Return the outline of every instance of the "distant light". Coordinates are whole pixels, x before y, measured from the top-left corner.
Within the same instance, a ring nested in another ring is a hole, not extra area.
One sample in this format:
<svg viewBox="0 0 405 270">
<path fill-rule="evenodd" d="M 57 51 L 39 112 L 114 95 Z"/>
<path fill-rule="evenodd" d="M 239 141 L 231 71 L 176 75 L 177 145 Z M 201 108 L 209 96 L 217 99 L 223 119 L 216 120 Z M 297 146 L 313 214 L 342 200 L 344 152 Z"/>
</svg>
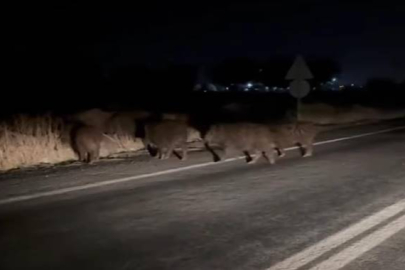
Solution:
<svg viewBox="0 0 405 270">
<path fill-rule="evenodd" d="M 316 87 L 313 87 L 313 90 L 316 90 Z"/>
<path fill-rule="evenodd" d="M 246 91 L 249 91 L 249 89 L 247 88 L 243 89 Z"/>
<path fill-rule="evenodd" d="M 290 87 L 287 87 L 287 90 L 290 90 Z"/>
<path fill-rule="evenodd" d="M 332 78 L 332 82 L 336 82 L 337 80 L 337 78 Z"/>
<path fill-rule="evenodd" d="M 252 83 L 247 83 L 247 87 L 250 88 L 253 86 Z"/>
<path fill-rule="evenodd" d="M 259 72 L 262 72 L 263 70 L 264 69 L 259 69 Z"/>
<path fill-rule="evenodd" d="M 226 87 L 226 90 L 229 90 L 229 87 Z"/>
<path fill-rule="evenodd" d="M 277 87 L 273 87 L 273 90 L 277 90 Z"/>
<path fill-rule="evenodd" d="M 266 86 L 265 89 L 268 90 L 269 90 L 269 87 Z"/>
<path fill-rule="evenodd" d="M 350 85 L 353 87 L 356 85 L 352 84 Z"/>
</svg>

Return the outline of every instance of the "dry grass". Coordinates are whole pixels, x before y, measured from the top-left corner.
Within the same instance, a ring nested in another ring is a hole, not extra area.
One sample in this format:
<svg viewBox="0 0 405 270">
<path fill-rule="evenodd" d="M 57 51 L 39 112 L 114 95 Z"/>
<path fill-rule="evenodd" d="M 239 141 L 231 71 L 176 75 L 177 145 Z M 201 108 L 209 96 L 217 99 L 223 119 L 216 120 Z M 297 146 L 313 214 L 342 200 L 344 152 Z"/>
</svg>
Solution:
<svg viewBox="0 0 405 270">
<path fill-rule="evenodd" d="M 67 131 L 61 119 L 48 116 L 37 117 L 19 116 L 9 122 L 0 124 L 0 170 L 7 170 L 20 167 L 30 166 L 43 163 L 56 163 L 72 159 L 76 156 L 68 143 L 63 141 Z"/>
<path fill-rule="evenodd" d="M 70 138 L 71 125 L 68 125 L 60 118 L 48 116 L 42 116 L 32 117 L 20 115 L 7 122 L 0 123 L 0 171 L 43 164 L 53 164 L 76 159 L 76 155 L 71 147 Z M 143 144 L 139 139 L 135 139 L 131 133 L 126 131 L 134 129 L 134 123 L 131 128 L 126 125 L 128 122 L 124 121 L 118 124 L 110 131 L 114 134 L 103 137 L 100 153 L 102 157 L 104 157 L 121 152 L 134 151 L 144 148 Z"/>
<path fill-rule="evenodd" d="M 144 146 L 143 142 L 139 139 L 133 138 L 135 137 L 128 135 L 118 134 L 108 135 L 109 134 L 105 135 L 101 144 L 100 155 L 102 157 L 106 157 L 115 154 L 125 152 L 130 152 L 139 150 L 144 148 Z"/>
</svg>

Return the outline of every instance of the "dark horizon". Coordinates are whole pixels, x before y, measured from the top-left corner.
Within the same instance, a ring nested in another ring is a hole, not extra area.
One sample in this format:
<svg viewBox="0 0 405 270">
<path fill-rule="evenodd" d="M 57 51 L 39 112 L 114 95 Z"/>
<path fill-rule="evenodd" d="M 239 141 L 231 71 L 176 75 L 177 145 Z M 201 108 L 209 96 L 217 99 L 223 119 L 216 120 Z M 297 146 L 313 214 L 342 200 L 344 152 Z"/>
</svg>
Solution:
<svg viewBox="0 0 405 270">
<path fill-rule="evenodd" d="M 103 74 L 109 76 L 117 67 L 139 64 L 156 67 L 172 64 L 196 64 L 200 65 L 217 63 L 227 58 L 243 57 L 260 60 L 282 55 L 293 56 L 301 54 L 307 57 L 329 58 L 341 62 L 342 70 L 341 78 L 343 83 L 363 83 L 368 79 L 374 77 L 387 77 L 400 81 L 405 79 L 405 15 L 405 4 L 401 3 L 393 4 L 370 1 L 366 3 L 342 3 L 338 1 L 313 1 L 309 3 L 302 1 L 274 1 L 270 3 L 246 2 L 241 1 L 234 3 L 158 3 L 153 1 L 146 4 L 121 7 L 100 4 L 96 6 L 69 3 L 55 4 L 45 7 L 36 6 L 15 8 L 14 18 L 10 22 L 11 61 L 18 61 L 28 72 L 47 65 L 62 66 L 66 63 L 81 65 L 84 60 L 101 70 Z M 50 67 L 44 67 L 45 72 Z"/>
</svg>

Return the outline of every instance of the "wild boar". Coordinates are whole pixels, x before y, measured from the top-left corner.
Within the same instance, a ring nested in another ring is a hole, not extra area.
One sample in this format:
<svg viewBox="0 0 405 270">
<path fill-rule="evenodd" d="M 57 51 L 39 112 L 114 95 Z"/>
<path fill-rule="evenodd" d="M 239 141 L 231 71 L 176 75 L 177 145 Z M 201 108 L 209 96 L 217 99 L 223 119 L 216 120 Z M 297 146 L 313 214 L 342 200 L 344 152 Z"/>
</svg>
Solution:
<svg viewBox="0 0 405 270">
<path fill-rule="evenodd" d="M 303 157 L 309 157 L 313 155 L 313 144 L 316 137 L 321 129 L 314 124 L 309 122 L 299 122 L 295 123 L 274 125 L 270 127 L 275 135 L 276 148 L 278 152 L 280 157 L 285 157 L 285 148 L 293 146 L 298 146 Z"/>
<path fill-rule="evenodd" d="M 99 158 L 100 147 L 103 136 L 102 130 L 97 127 L 85 125 L 81 125 L 73 129 L 72 136 L 72 143 L 74 151 L 77 153 L 78 157 L 81 162 L 91 163 Z"/>
<path fill-rule="evenodd" d="M 177 147 L 181 147 L 182 151 L 182 156 L 179 158 L 182 160 L 187 160 L 187 145 L 188 127 L 187 123 L 182 121 L 170 120 L 163 120 L 161 121 L 157 121 L 146 123 L 144 127 L 145 129 L 145 134 L 144 143 L 146 147 L 156 148 L 157 156 L 160 159 L 168 159 Z"/>
<path fill-rule="evenodd" d="M 228 155 L 230 150 L 234 150 L 241 151 L 246 157 L 246 161 L 249 163 L 256 163 L 261 156 L 265 157 L 271 164 L 275 164 L 275 146 L 274 135 L 267 125 L 250 123 L 225 123 L 223 124 L 218 124 L 212 125 L 204 136 L 204 140 L 207 150 L 211 152 L 215 161 L 221 160 L 221 157 L 213 150 L 212 146 L 215 145 L 224 150 L 224 154 L 222 158 L 224 158 Z M 254 153 L 255 157 L 251 158 L 250 153 Z"/>
</svg>

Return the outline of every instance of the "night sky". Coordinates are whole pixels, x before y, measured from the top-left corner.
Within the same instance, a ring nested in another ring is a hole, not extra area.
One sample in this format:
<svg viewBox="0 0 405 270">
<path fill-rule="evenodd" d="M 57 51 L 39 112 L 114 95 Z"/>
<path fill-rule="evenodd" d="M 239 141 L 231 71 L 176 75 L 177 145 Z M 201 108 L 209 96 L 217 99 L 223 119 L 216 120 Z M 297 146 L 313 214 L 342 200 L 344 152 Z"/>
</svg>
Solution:
<svg viewBox="0 0 405 270">
<path fill-rule="evenodd" d="M 264 59 L 278 55 L 295 55 L 299 53 L 309 57 L 331 57 L 341 62 L 343 70 L 342 81 L 360 83 L 373 76 L 391 77 L 401 80 L 405 79 L 405 4 L 394 4 L 387 1 L 366 1 L 362 4 L 356 3 L 342 4 L 342 1 L 293 1 L 285 0 L 256 2 L 252 1 L 234 1 L 230 3 L 215 3 L 204 1 L 188 1 L 183 3 L 152 1 L 146 3 L 129 6 L 113 6 L 101 4 L 84 5 L 65 2 L 47 6 L 34 6 L 16 7 L 11 14 L 9 22 L 10 42 L 12 49 L 12 57 L 29 56 L 35 54 L 36 61 L 41 61 L 41 57 L 51 58 L 63 55 L 69 56 L 77 53 L 96 60 L 105 74 L 115 67 L 137 63 L 158 66 L 174 63 L 190 63 L 199 64 L 214 63 L 229 57 L 248 57 L 258 59 Z"/>
</svg>

